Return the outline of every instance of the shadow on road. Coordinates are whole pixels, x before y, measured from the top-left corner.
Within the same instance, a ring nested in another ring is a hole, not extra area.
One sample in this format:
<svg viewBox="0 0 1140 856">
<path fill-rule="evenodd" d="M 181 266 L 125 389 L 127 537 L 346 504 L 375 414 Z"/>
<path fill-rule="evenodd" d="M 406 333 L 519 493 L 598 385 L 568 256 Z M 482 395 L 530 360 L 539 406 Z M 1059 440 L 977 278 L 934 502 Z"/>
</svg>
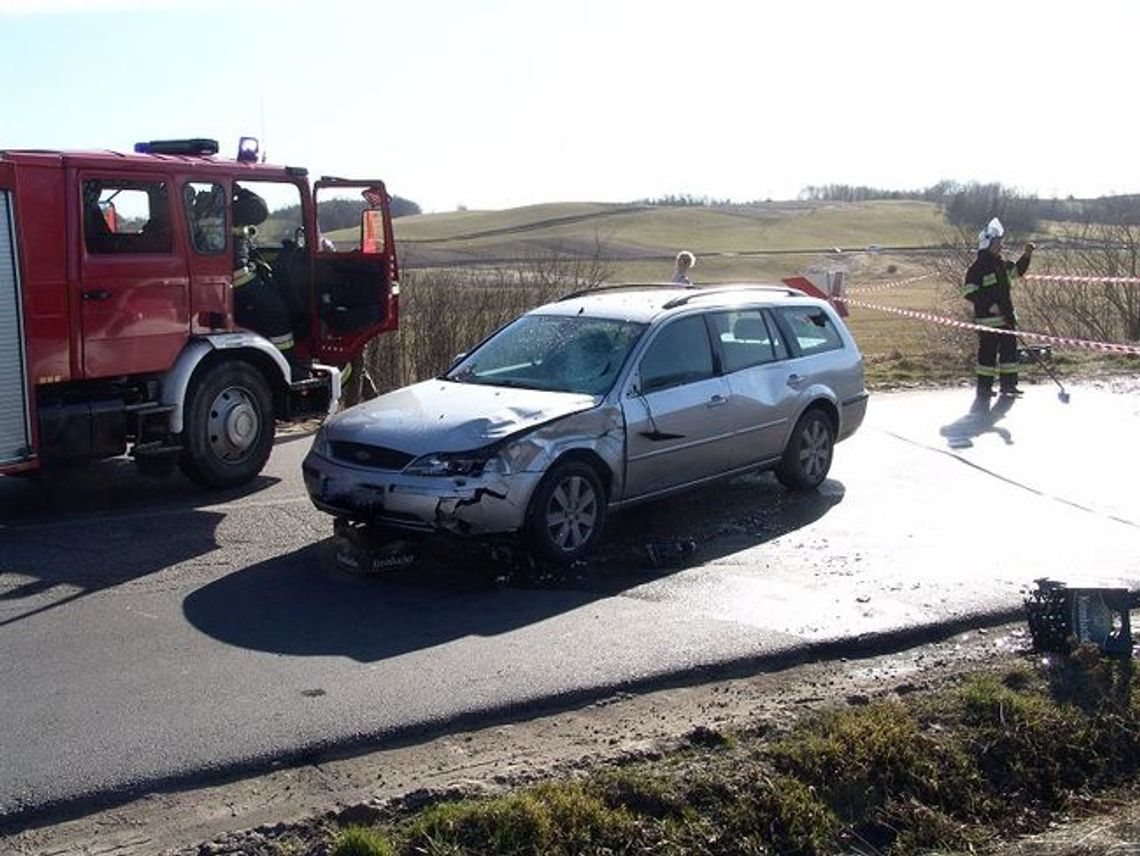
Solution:
<svg viewBox="0 0 1140 856">
<path fill-rule="evenodd" d="M 748 476 L 674 500 L 656 502 L 614 517 L 599 551 L 590 560 L 556 574 L 540 571 L 521 574 L 497 552 L 462 542 L 433 541 L 417 555 L 415 566 L 380 575 L 351 575 L 337 568 L 330 539 L 227 575 L 187 596 L 183 604 L 184 615 L 194 627 L 216 639 L 238 647 L 297 656 L 342 655 L 360 662 L 374 662 L 470 636 L 496 636 L 564 613 L 647 582 L 785 535 L 818 520 L 844 497 L 842 484 L 830 480 L 817 492 L 789 495 L 769 476 Z M 682 560 L 664 566 L 650 562 L 645 546 L 663 539 L 692 543 Z"/>
<path fill-rule="evenodd" d="M 279 483 L 281 479 L 263 474 L 245 485 L 227 490 L 206 490 L 176 471 L 166 478 L 149 478 L 140 474 L 131 459 L 120 457 L 80 467 L 57 469 L 47 474 L 27 477 L 0 476 L 0 531 L 30 525 L 50 525 L 68 521 L 81 523 L 83 516 L 106 514 L 121 515 L 139 509 L 153 510 L 156 506 L 185 509 L 219 504 L 261 492 Z"/>
<path fill-rule="evenodd" d="M 212 506 L 265 490 L 280 480 L 263 476 L 240 488 L 209 493 L 178 474 L 163 480 L 148 479 L 137 472 L 132 462 L 122 457 L 76 469 L 61 470 L 40 478 L 0 478 L 0 604 L 7 606 L 0 627 L 64 605 L 85 596 L 159 571 L 218 549 L 216 530 L 226 513 L 200 507 Z"/>
<path fill-rule="evenodd" d="M 476 590 L 428 588 L 370 577 L 353 577 L 333 569 L 329 542 L 321 542 L 231 574 L 190 594 L 182 605 L 188 621 L 201 632 L 238 647 L 296 656 L 339 655 L 361 662 L 375 662 L 417 650 L 431 648 L 466 636 L 492 636 L 574 609 L 594 599 L 589 592 L 553 592 L 543 597 L 522 595 L 490 586 Z"/>
<path fill-rule="evenodd" d="M 968 412 L 953 422 L 941 427 L 940 434 L 946 439 L 948 447 L 952 449 L 972 448 L 974 439 L 989 433 L 997 434 L 1006 445 L 1012 445 L 1014 441 L 1011 432 L 1006 428 L 997 424 L 1008 414 L 1016 399 L 1001 397 L 991 404 L 991 398 L 975 398 Z"/>
<path fill-rule="evenodd" d="M 91 594 L 168 568 L 173 565 L 218 549 L 215 533 L 224 513 L 194 510 L 178 512 L 177 534 L 171 533 L 171 518 L 167 515 L 152 515 L 133 521 L 131 526 L 108 526 L 98 521 L 79 521 L 47 527 L 30 527 L 2 532 L 4 548 L 0 562 L 0 575 L 6 584 L 0 590 L 0 603 L 16 604 L 14 614 L 5 609 L 6 617 L 0 619 L 1 627 L 67 604 Z"/>
</svg>

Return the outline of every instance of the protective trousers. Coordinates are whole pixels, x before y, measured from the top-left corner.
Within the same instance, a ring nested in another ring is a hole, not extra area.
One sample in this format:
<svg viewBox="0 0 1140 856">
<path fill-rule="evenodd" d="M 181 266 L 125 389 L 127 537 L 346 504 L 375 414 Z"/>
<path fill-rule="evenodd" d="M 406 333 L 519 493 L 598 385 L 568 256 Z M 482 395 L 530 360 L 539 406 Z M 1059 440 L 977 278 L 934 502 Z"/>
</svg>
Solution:
<svg viewBox="0 0 1140 856">
<path fill-rule="evenodd" d="M 977 391 L 979 395 L 990 395 L 993 390 L 993 381 L 995 377 L 1000 378 L 1000 388 L 1002 392 L 1012 392 L 1017 386 L 1019 369 L 1016 340 L 1012 334 L 987 331 L 978 331 L 977 365 L 976 369 L 977 381 Z"/>
<path fill-rule="evenodd" d="M 255 276 L 234 289 L 234 317 L 238 324 L 262 335 L 271 342 L 291 361 L 294 338 L 287 306 L 272 284 L 260 276 Z"/>
</svg>

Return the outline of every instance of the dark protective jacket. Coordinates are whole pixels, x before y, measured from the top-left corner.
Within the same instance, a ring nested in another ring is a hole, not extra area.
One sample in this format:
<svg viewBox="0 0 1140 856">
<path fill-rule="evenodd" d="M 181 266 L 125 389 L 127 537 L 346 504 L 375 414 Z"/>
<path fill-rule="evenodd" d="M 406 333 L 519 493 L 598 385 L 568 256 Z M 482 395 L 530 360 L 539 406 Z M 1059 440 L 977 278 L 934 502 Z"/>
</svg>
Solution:
<svg viewBox="0 0 1140 856">
<path fill-rule="evenodd" d="M 980 250 L 976 258 L 967 271 L 963 287 L 963 295 L 973 303 L 975 323 L 995 327 L 1016 327 L 1016 321 L 1011 295 L 1012 286 L 1029 269 L 1030 257 L 1024 254 L 1015 262 L 1008 261 L 986 250 Z"/>
</svg>

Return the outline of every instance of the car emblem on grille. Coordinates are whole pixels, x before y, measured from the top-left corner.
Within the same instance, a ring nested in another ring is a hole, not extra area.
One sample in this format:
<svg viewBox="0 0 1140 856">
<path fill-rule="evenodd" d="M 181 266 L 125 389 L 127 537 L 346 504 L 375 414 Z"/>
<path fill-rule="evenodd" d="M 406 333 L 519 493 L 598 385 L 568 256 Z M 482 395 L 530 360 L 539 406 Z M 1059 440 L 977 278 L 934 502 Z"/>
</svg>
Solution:
<svg viewBox="0 0 1140 856">
<path fill-rule="evenodd" d="M 353 452 L 353 456 L 358 462 L 365 463 L 371 461 L 371 453 L 365 449 L 359 449 Z"/>
</svg>

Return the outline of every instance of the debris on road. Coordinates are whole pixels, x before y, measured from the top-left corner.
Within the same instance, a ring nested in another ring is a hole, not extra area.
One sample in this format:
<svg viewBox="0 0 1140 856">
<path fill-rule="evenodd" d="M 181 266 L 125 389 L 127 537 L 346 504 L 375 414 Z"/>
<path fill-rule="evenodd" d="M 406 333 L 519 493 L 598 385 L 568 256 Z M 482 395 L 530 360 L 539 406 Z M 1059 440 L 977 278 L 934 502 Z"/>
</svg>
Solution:
<svg viewBox="0 0 1140 856">
<path fill-rule="evenodd" d="M 1133 647 L 1130 623 L 1130 611 L 1140 604 L 1140 592 L 1130 592 L 1127 588 L 1094 586 L 1072 587 L 1063 582 L 1042 578 L 1035 581 L 1037 587 L 1025 600 L 1028 623 L 1036 650 L 1066 654 L 1080 644 L 1091 643 L 1108 655 L 1128 657 L 1132 655 Z"/>
</svg>

